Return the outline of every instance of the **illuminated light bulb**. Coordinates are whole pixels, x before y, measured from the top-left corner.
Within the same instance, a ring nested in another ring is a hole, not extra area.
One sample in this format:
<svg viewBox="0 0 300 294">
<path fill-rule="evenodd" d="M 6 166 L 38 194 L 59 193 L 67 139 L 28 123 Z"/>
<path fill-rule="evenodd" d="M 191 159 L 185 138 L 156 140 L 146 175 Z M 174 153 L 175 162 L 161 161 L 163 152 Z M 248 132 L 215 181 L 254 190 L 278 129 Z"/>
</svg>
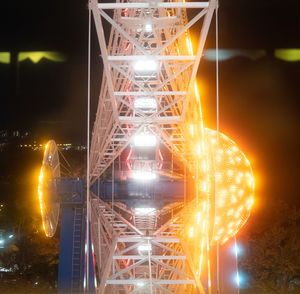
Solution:
<svg viewBox="0 0 300 294">
<path fill-rule="evenodd" d="M 146 207 L 148 208 L 135 208 L 134 210 L 134 214 L 137 215 L 154 215 L 156 210 L 155 208 L 150 208 Z"/>
<path fill-rule="evenodd" d="M 198 143 L 197 149 L 197 153 L 200 157 L 201 153 L 201 145 L 202 144 Z"/>
<path fill-rule="evenodd" d="M 201 145 L 203 153 L 205 152 L 205 145 L 203 141 Z"/>
<path fill-rule="evenodd" d="M 198 212 L 197 215 L 197 224 L 199 224 L 201 220 L 201 212 Z"/>
<path fill-rule="evenodd" d="M 241 177 L 237 176 L 235 179 L 235 182 L 238 184 L 242 183 L 241 182 Z"/>
<path fill-rule="evenodd" d="M 152 59 L 141 59 L 133 63 L 133 67 L 134 71 L 139 72 L 153 72 L 158 70 L 158 63 L 156 60 Z"/>
<path fill-rule="evenodd" d="M 239 164 L 241 162 L 241 158 L 237 156 L 236 155 L 235 159 Z"/>
<path fill-rule="evenodd" d="M 191 124 L 190 127 L 190 131 L 192 138 L 194 135 L 194 125 Z"/>
<path fill-rule="evenodd" d="M 219 199 L 217 203 L 218 203 L 218 207 L 220 207 L 224 206 L 224 200 L 223 199 Z"/>
<path fill-rule="evenodd" d="M 139 287 L 143 287 L 145 285 L 144 282 L 140 281 L 138 282 L 137 283 L 138 288 Z"/>
<path fill-rule="evenodd" d="M 233 154 L 232 150 L 228 149 L 227 151 L 226 149 L 226 154 L 231 155 Z"/>
<path fill-rule="evenodd" d="M 240 220 L 236 222 L 236 227 L 238 227 L 241 223 L 243 221 Z"/>
<path fill-rule="evenodd" d="M 233 176 L 234 172 L 233 170 L 228 170 L 227 173 L 228 176 L 231 177 Z"/>
<path fill-rule="evenodd" d="M 194 227 L 191 227 L 189 232 L 189 236 L 190 238 L 194 236 Z"/>
<path fill-rule="evenodd" d="M 152 247 L 150 243 L 146 244 L 142 244 L 138 246 L 138 251 L 142 251 L 140 252 L 145 251 L 151 251 L 152 249 Z"/>
<path fill-rule="evenodd" d="M 235 218 L 239 218 L 241 214 L 239 211 L 237 213 L 236 211 Z"/>
<path fill-rule="evenodd" d="M 224 229 L 222 228 L 220 228 L 217 233 L 219 235 L 221 235 L 224 231 Z"/>
<path fill-rule="evenodd" d="M 228 225 L 229 229 L 230 228 L 234 226 L 234 222 L 230 222 Z"/>
<path fill-rule="evenodd" d="M 235 210 L 231 209 L 227 212 L 227 215 L 230 215 L 228 216 L 233 215 L 234 211 Z"/>
<path fill-rule="evenodd" d="M 203 192 L 207 192 L 207 184 L 204 180 L 202 183 L 202 186 L 201 191 Z"/>
<path fill-rule="evenodd" d="M 152 24 L 147 23 L 147 24 L 144 25 L 144 28 L 145 32 L 149 32 L 148 33 L 152 32 L 153 27 L 152 29 Z"/>
<path fill-rule="evenodd" d="M 223 189 L 220 191 L 220 196 L 223 197 L 227 196 L 228 193 L 227 190 Z"/>
<path fill-rule="evenodd" d="M 135 146 L 138 147 L 152 147 L 156 146 L 157 143 L 157 139 L 155 135 L 154 134 L 146 133 L 141 133 L 139 134 L 134 136 L 133 141 Z"/>
<path fill-rule="evenodd" d="M 237 188 L 235 185 L 231 185 L 233 186 L 230 186 L 230 192 L 235 192 Z"/>
<path fill-rule="evenodd" d="M 135 170 L 137 171 L 133 171 L 132 175 L 134 179 L 142 181 L 146 181 L 153 180 L 156 178 L 156 174 L 151 171 Z"/>
<path fill-rule="evenodd" d="M 239 207 L 237 211 L 240 212 L 242 211 L 244 207 L 242 205 L 240 206 Z"/>
<path fill-rule="evenodd" d="M 236 196 L 232 195 L 231 200 L 232 203 L 236 203 L 237 201 L 237 200 Z"/>
<path fill-rule="evenodd" d="M 239 197 L 240 196 L 243 196 L 244 194 L 244 190 L 240 189 L 238 192 Z"/>
<path fill-rule="evenodd" d="M 135 109 L 139 109 L 143 111 L 149 111 L 151 110 L 156 111 L 157 107 L 157 102 L 155 98 L 149 97 L 142 97 L 135 99 L 134 103 L 134 107 Z"/>
<path fill-rule="evenodd" d="M 235 146 L 233 146 L 232 149 L 233 152 L 237 152 L 238 150 L 239 149 Z"/>
<path fill-rule="evenodd" d="M 253 178 L 252 178 L 248 181 L 248 185 L 251 187 L 252 187 L 254 182 Z"/>
<path fill-rule="evenodd" d="M 234 159 L 231 157 L 230 156 L 229 163 L 232 165 L 236 164 L 235 163 Z"/>
<path fill-rule="evenodd" d="M 217 182 L 221 182 L 222 178 L 222 174 L 220 173 L 216 173 L 215 176 L 215 181 Z"/>
<path fill-rule="evenodd" d="M 238 175 L 239 177 L 243 177 L 244 174 L 241 172 L 239 172 Z"/>
<path fill-rule="evenodd" d="M 233 229 L 231 229 L 228 231 L 228 235 L 231 235 L 233 233 Z"/>
</svg>

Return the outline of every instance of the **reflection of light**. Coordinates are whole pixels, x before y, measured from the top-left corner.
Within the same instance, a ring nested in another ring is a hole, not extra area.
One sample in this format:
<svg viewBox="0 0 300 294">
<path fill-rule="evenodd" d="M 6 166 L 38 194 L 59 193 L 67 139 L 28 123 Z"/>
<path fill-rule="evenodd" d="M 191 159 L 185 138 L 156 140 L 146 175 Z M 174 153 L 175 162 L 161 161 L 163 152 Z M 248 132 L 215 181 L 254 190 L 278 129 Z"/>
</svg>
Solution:
<svg viewBox="0 0 300 294">
<path fill-rule="evenodd" d="M 132 175 L 134 179 L 144 181 L 154 180 L 156 178 L 156 174 L 154 172 L 150 171 L 135 170 L 137 171 L 133 171 Z"/>
<path fill-rule="evenodd" d="M 240 277 L 238 272 L 236 272 L 236 283 L 239 288 L 240 285 Z"/>
<path fill-rule="evenodd" d="M 242 250 L 240 246 L 236 243 L 235 243 L 232 249 L 233 254 L 237 257 L 242 253 Z"/>
<path fill-rule="evenodd" d="M 134 108 L 139 109 L 143 109 L 147 110 L 152 109 L 156 110 L 157 106 L 157 104 L 156 99 L 150 97 L 140 98 L 135 99 L 134 104 Z"/>
<path fill-rule="evenodd" d="M 137 282 L 137 286 L 139 287 L 143 287 L 145 285 L 144 282 Z"/>
<path fill-rule="evenodd" d="M 142 244 L 138 246 L 138 251 L 151 251 L 152 249 L 152 248 L 151 244 Z"/>
<path fill-rule="evenodd" d="M 64 55 L 58 52 L 44 51 L 34 51 L 32 52 L 20 52 L 18 55 L 18 61 L 20 61 L 20 62 L 24 60 L 29 59 L 34 63 L 37 63 L 43 58 L 56 62 L 64 62 L 66 59 Z"/>
<path fill-rule="evenodd" d="M 10 239 L 14 237 L 15 236 L 12 234 L 7 237 Z"/>
<path fill-rule="evenodd" d="M 156 208 L 135 208 L 135 215 L 154 215 L 156 210 L 154 209 Z"/>
<path fill-rule="evenodd" d="M 0 244 L 4 244 L 4 240 L 2 239 L 0 239 Z"/>
<path fill-rule="evenodd" d="M 152 24 L 145 24 L 144 28 L 145 32 L 152 32 Z"/>
<path fill-rule="evenodd" d="M 282 60 L 289 62 L 295 62 L 300 61 L 300 49 L 299 49 L 293 48 L 295 49 L 276 49 L 275 52 L 275 57 Z"/>
<path fill-rule="evenodd" d="M 133 67 L 134 71 L 139 72 L 153 72 L 157 70 L 158 68 L 158 64 L 156 60 L 150 59 L 142 59 L 140 60 L 139 60 L 134 63 L 133 62 Z"/>
<path fill-rule="evenodd" d="M 155 135 L 147 133 L 142 133 L 134 136 L 133 140 L 136 147 L 153 147 L 156 145 L 157 141 L 157 139 Z"/>
<path fill-rule="evenodd" d="M 10 62 L 11 57 L 10 56 L 10 52 L 0 52 L 0 63 L 2 63 L 9 64 Z"/>
</svg>

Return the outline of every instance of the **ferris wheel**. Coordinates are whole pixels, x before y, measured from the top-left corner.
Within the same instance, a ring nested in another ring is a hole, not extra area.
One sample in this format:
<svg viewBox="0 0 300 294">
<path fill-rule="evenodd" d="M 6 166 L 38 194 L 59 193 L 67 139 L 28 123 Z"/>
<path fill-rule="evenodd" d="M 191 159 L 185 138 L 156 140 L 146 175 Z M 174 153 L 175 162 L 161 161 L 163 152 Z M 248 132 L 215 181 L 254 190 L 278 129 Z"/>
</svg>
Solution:
<svg viewBox="0 0 300 294">
<path fill-rule="evenodd" d="M 108 176 L 111 180 L 111 192 L 106 198 L 103 192 L 91 194 L 91 230 L 98 277 L 97 287 L 100 293 L 199 293 L 211 292 L 212 269 L 210 265 L 210 248 L 224 244 L 237 233 L 247 220 L 253 203 L 254 184 L 252 170 L 248 160 L 235 143 L 225 135 L 205 127 L 202 114 L 201 99 L 197 85 L 196 76 L 213 14 L 217 7 L 217 1 L 196 2 L 174 1 L 118 1 L 114 3 L 100 3 L 96 0 L 91 0 L 90 5 L 97 33 L 104 70 L 96 118 L 93 129 L 90 156 L 90 183 L 104 186 Z M 124 182 L 130 183 L 137 189 L 128 190 L 125 199 L 120 196 L 120 186 Z M 199 32 L 197 47 L 191 40 L 189 29 L 196 25 Z M 103 27 L 110 26 L 110 35 L 106 37 Z M 166 196 L 173 190 L 173 201 Z M 181 183 L 184 189 L 177 189 L 176 183 Z M 167 163 L 171 153 L 172 164 Z M 169 202 L 160 200 L 168 198 Z"/>
<path fill-rule="evenodd" d="M 82 246 L 75 233 L 80 231 L 87 236 L 83 251 L 85 263 L 89 262 L 89 247 L 92 255 L 95 287 L 98 293 L 220 293 L 219 249 L 237 234 L 247 221 L 253 204 L 254 186 L 253 174 L 249 161 L 236 143 L 218 130 L 207 129 L 203 119 L 200 96 L 196 78 L 206 39 L 213 16 L 218 4 L 217 0 L 198 2 L 172 1 L 133 1 L 101 2 L 89 0 L 89 12 L 93 17 L 103 63 L 103 74 L 95 122 L 93 128 L 88 163 L 86 209 L 77 208 L 83 203 L 81 197 L 76 198 L 81 192 L 74 186 L 67 203 L 76 203 L 71 247 Z M 48 193 L 43 180 L 44 174 L 50 179 L 60 177 L 55 143 L 51 141 L 45 152 L 39 187 L 42 214 L 46 235 L 53 236 L 58 221 L 59 201 L 49 201 L 41 195 Z M 89 289 L 89 267 L 85 265 L 86 270 L 82 288 Z M 199 33 L 197 41 L 191 39 L 190 30 L 194 25 Z M 86 230 L 82 232 L 83 212 L 87 215 Z M 81 225 L 76 228 L 77 216 Z M 79 264 L 75 257 L 71 264 Z M 80 271 L 80 265 L 72 274 Z"/>
</svg>

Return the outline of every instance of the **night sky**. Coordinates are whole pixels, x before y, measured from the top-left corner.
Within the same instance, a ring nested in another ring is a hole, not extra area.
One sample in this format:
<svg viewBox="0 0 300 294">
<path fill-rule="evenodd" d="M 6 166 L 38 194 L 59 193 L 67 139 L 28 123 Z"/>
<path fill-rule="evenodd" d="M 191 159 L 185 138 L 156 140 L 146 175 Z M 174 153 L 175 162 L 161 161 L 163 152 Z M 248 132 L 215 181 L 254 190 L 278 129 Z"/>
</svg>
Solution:
<svg viewBox="0 0 300 294">
<path fill-rule="evenodd" d="M 273 58 L 273 51 L 277 48 L 300 48 L 300 0 L 220 0 L 220 47 L 232 49 L 266 49 L 269 55 L 255 61 L 239 57 L 220 63 L 220 105 L 221 131 L 236 141 L 251 161 L 257 180 L 257 191 L 258 205 L 282 198 L 299 205 L 298 192 L 300 158 L 299 153 L 300 144 L 299 133 L 299 90 L 300 62 L 290 63 Z M 13 4 L 1 4 L 0 15 L 0 51 L 60 51 L 68 58 L 65 63 L 54 63 L 45 59 L 36 65 L 26 60 L 17 66 L 0 64 L 0 86 L 1 92 L 0 129 L 10 129 L 29 130 L 42 140 L 51 137 L 59 141 L 84 141 L 86 125 L 87 59 L 87 16 L 86 1 L 61 1 L 17 1 Z M 206 61 L 201 61 L 198 80 L 200 85 L 205 120 L 208 127 L 215 128 L 215 63 Z M 92 79 L 92 122 L 94 117 L 99 89 L 102 69 L 95 32 L 93 32 Z M 212 28 L 207 41 L 206 48 L 214 48 L 215 44 L 214 32 Z"/>
</svg>

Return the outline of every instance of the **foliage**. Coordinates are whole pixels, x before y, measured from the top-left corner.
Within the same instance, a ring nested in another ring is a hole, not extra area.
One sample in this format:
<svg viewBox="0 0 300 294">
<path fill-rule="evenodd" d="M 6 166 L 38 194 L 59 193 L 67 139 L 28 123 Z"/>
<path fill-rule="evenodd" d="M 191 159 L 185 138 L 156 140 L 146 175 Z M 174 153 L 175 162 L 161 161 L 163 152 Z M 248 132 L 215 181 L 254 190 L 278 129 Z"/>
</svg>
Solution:
<svg viewBox="0 0 300 294">
<path fill-rule="evenodd" d="M 300 228 L 299 224 L 300 216 L 300 210 L 295 207 L 292 207 L 283 202 L 269 204 L 270 214 L 265 214 L 259 219 L 241 236 L 241 240 L 245 247 L 244 255 L 241 258 L 239 266 L 241 270 L 247 274 L 248 278 L 248 286 L 252 289 L 249 293 L 276 293 L 280 294 L 291 293 L 300 293 Z"/>
</svg>

